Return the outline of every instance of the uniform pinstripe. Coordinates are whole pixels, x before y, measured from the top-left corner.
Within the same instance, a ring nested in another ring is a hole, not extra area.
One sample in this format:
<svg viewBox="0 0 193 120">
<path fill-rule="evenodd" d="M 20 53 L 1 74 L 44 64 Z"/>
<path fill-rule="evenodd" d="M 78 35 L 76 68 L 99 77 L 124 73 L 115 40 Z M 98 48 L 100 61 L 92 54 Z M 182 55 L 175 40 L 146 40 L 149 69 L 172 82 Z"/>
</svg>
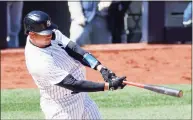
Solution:
<svg viewBox="0 0 193 120">
<path fill-rule="evenodd" d="M 73 75 L 77 80 L 85 80 L 86 73 L 85 68 L 80 62 L 70 57 L 65 50 L 61 48 L 61 44 L 64 49 L 70 40 L 62 34 L 59 30 L 55 30 L 56 39 L 51 41 L 51 46 L 44 48 L 39 48 L 31 44 L 29 40 L 29 36 L 28 35 L 25 50 L 25 54 L 26 64 L 27 68 L 33 79 L 35 83 L 40 89 L 40 104 L 41 108 L 45 115 L 45 119 L 100 119 L 101 117 L 99 113 L 97 105 L 89 98 L 88 94 L 83 92 L 76 94 L 71 94 L 72 91 L 55 85 L 53 85 L 60 82 L 69 74 Z"/>
</svg>

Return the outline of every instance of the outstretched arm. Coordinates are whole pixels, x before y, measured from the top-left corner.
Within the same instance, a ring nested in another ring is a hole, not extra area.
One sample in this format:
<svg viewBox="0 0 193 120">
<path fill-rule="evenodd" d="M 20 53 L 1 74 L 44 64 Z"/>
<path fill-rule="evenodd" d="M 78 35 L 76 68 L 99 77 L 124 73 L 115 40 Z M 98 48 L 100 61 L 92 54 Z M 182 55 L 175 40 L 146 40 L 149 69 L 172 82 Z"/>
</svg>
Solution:
<svg viewBox="0 0 193 120">
<path fill-rule="evenodd" d="M 114 90 L 121 89 L 125 87 L 125 84 L 123 84 L 123 81 L 126 80 L 126 77 L 117 78 L 114 80 L 107 83 L 108 82 L 104 83 L 99 83 L 86 80 L 76 80 L 70 73 L 69 75 L 65 77 L 62 81 L 56 84 L 58 86 L 66 88 L 73 91 L 72 93 L 85 92 L 94 92 L 110 90 Z"/>
<path fill-rule="evenodd" d="M 79 46 L 79 45 L 72 41 L 64 35 L 58 30 L 55 30 L 55 36 L 56 40 L 58 40 L 62 42 L 63 43 L 58 45 L 65 50 L 70 56 L 76 60 L 77 60 L 82 63 L 82 64 L 86 66 L 94 69 L 100 71 L 100 72 L 102 75 L 104 79 L 104 81 L 109 82 L 109 80 L 115 77 L 115 74 L 110 70 L 102 65 L 100 61 L 93 55 Z"/>
<path fill-rule="evenodd" d="M 48 55 L 46 61 L 44 57 L 40 56 L 39 62 L 41 63 L 41 66 L 35 67 L 33 72 L 32 70 L 31 74 L 35 77 L 35 76 L 40 78 L 39 79 L 43 80 L 50 83 L 50 84 L 59 86 L 70 90 L 74 93 L 81 92 L 92 92 L 103 91 L 113 89 L 123 88 L 124 87 L 123 80 L 125 80 L 126 77 L 118 78 L 112 81 L 104 83 L 94 82 L 86 80 L 81 79 L 77 79 L 72 76 L 69 72 L 63 69 L 62 69 L 58 66 L 56 64 L 52 56 L 50 55 Z"/>
<path fill-rule="evenodd" d="M 111 79 L 116 76 L 115 73 L 114 73 L 110 70 L 102 65 L 100 61 L 94 56 L 90 53 L 83 49 L 78 45 L 75 43 L 71 41 L 70 41 L 65 48 L 66 51 L 70 56 L 79 61 L 84 65 L 86 66 L 94 69 L 100 71 L 100 72 L 102 75 L 104 79 L 104 81 L 108 82 Z"/>
</svg>

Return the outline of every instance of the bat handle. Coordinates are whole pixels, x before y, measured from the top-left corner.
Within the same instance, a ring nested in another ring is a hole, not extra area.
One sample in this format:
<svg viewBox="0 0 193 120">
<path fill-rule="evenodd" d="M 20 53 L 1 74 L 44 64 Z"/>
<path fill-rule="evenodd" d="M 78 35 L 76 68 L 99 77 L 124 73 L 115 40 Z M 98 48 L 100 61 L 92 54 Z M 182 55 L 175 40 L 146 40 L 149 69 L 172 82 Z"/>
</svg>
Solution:
<svg viewBox="0 0 193 120">
<path fill-rule="evenodd" d="M 123 81 L 124 84 L 129 85 L 136 86 L 137 87 L 144 88 L 145 85 L 143 84 L 135 83 L 133 82 Z"/>
</svg>

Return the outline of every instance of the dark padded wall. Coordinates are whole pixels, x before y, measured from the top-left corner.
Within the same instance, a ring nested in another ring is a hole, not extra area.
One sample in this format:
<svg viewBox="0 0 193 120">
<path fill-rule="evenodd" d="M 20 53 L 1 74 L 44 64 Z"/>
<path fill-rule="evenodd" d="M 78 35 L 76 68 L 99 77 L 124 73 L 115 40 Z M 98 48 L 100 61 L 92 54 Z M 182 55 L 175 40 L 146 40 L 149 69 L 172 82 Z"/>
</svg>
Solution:
<svg viewBox="0 0 193 120">
<path fill-rule="evenodd" d="M 0 49 L 3 49 L 7 47 L 6 37 L 7 35 L 7 28 L 6 23 L 7 25 L 6 9 L 7 9 L 6 6 L 6 2 L 2 2 L 1 0 L 0 5 L 0 9 L 1 7 L 0 12 L 1 17 L 0 20 L 0 27 L 1 25 L 0 34 Z"/>
</svg>

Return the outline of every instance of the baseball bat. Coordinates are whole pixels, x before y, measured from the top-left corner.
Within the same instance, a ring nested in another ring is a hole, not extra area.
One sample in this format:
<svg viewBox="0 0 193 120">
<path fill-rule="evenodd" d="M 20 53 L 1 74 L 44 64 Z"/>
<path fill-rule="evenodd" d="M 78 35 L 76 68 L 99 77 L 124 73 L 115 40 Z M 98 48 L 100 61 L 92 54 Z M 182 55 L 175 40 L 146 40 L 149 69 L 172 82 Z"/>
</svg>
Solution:
<svg viewBox="0 0 193 120">
<path fill-rule="evenodd" d="M 133 86 L 149 90 L 154 92 L 163 94 L 177 97 L 182 97 L 183 95 L 183 91 L 182 90 L 172 89 L 174 88 L 169 88 L 161 86 L 154 85 L 148 84 L 141 84 L 133 82 L 125 81 L 123 81 L 124 84 Z"/>
</svg>

